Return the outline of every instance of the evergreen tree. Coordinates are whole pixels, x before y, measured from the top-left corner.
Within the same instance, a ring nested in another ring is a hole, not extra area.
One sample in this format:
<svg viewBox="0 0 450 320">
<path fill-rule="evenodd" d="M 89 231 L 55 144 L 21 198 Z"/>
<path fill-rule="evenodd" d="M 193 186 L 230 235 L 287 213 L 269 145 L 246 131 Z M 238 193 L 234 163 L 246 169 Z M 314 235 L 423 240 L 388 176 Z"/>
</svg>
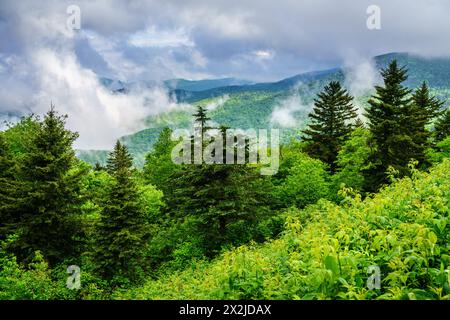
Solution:
<svg viewBox="0 0 450 320">
<path fill-rule="evenodd" d="M 412 142 L 411 147 L 411 157 L 419 161 L 419 164 L 424 164 L 426 157 L 426 150 L 430 145 L 430 140 L 431 132 L 427 129 L 427 125 L 438 115 L 443 103 L 431 95 L 425 81 L 418 89 L 416 89 L 412 96 L 412 102 L 405 113 L 404 120 L 401 126 L 404 132 L 407 132 L 410 137 Z"/>
<path fill-rule="evenodd" d="M 148 223 L 138 189 L 137 185 L 132 176 L 132 159 L 126 147 L 117 141 L 114 149 L 109 156 L 106 169 L 115 180 L 109 190 L 106 202 L 103 206 L 100 221 L 97 227 L 97 236 L 94 256 L 97 272 L 106 279 L 113 280 L 116 276 L 121 277 L 125 276 L 131 281 L 138 281 L 143 264 L 143 254 L 149 235 Z"/>
<path fill-rule="evenodd" d="M 43 121 L 39 125 L 36 133 L 28 144 L 28 149 L 23 159 L 23 164 L 20 171 L 26 193 L 21 210 L 21 214 L 16 226 L 20 238 L 13 245 L 14 249 L 18 251 L 18 255 L 23 259 L 29 258 L 36 250 L 40 250 L 48 261 L 53 264 L 78 255 L 79 239 L 83 232 L 81 220 L 81 207 L 83 200 L 80 196 L 81 178 L 84 172 L 73 170 L 77 161 L 72 146 L 78 134 L 65 129 L 65 122 L 66 116 L 58 116 L 52 105 L 50 110 L 46 115 Z"/>
<path fill-rule="evenodd" d="M 380 185 L 388 182 L 387 173 L 388 168 L 391 167 L 398 171 L 401 175 L 406 175 L 408 171 L 407 164 L 415 155 L 414 143 L 408 131 L 403 127 L 408 118 L 408 115 L 411 109 L 411 100 L 410 93 L 412 92 L 401 83 L 407 79 L 407 71 L 404 67 L 399 67 L 396 60 L 393 60 L 386 69 L 380 71 L 384 81 L 384 86 L 375 86 L 376 94 L 368 101 L 370 106 L 366 111 L 366 116 L 372 136 L 370 144 L 374 150 L 369 158 L 370 166 L 365 172 L 365 186 L 367 191 L 376 191 Z"/>
<path fill-rule="evenodd" d="M 347 90 L 341 87 L 340 83 L 336 81 L 331 81 L 324 89 L 315 100 L 315 106 L 312 113 L 308 114 L 312 121 L 304 132 L 307 136 L 303 139 L 310 142 L 306 148 L 307 153 L 311 156 L 319 159 L 330 166 L 330 172 L 334 173 L 336 168 L 335 162 L 339 149 L 352 130 L 352 126 L 349 122 L 357 117 L 356 110 L 352 103 L 353 98 L 348 94 Z"/>
<path fill-rule="evenodd" d="M 358 117 L 357 118 L 355 122 L 355 128 L 365 128 L 365 124 L 364 123 L 361 119 L 362 118 Z"/>
<path fill-rule="evenodd" d="M 444 112 L 438 120 L 435 125 L 434 133 L 434 137 L 437 142 L 443 141 L 446 137 L 450 136 L 450 108 L 445 111 Z"/>
<path fill-rule="evenodd" d="M 201 164 L 183 165 L 180 170 L 170 177 L 168 183 L 171 187 L 165 194 L 166 209 L 170 216 L 177 219 L 182 219 L 186 217 L 194 217 L 197 222 L 196 233 L 203 238 L 203 246 L 206 254 L 210 256 L 218 252 L 221 246 L 229 244 L 239 244 L 252 238 L 258 221 L 267 215 L 267 204 L 269 200 L 263 186 L 267 180 L 260 176 L 255 168 L 251 168 L 245 164 L 207 164 L 203 160 Z M 203 110 L 194 116 L 199 125 L 205 129 L 204 136 L 210 128 L 205 126 L 206 114 Z M 219 131 L 223 141 L 222 155 L 224 163 L 226 159 L 226 126 L 221 126 Z M 236 141 L 233 149 L 237 147 Z"/>
<path fill-rule="evenodd" d="M 206 110 L 207 109 L 201 106 L 197 106 L 197 110 L 196 113 L 193 114 L 195 123 L 198 129 L 199 127 L 201 130 L 202 136 L 208 130 L 212 128 L 207 126 L 207 121 L 211 120 L 210 119 L 207 115 Z"/>
<path fill-rule="evenodd" d="M 93 169 L 95 171 L 101 171 L 105 169 L 99 162 L 96 162 Z"/>
</svg>

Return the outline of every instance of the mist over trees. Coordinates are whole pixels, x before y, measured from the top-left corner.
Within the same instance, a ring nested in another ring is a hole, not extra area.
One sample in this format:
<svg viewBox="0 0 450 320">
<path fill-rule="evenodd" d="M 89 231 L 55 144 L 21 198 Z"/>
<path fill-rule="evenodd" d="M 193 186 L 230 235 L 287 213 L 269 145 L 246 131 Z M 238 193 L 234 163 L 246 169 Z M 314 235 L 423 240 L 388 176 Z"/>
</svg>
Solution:
<svg viewBox="0 0 450 320">
<path fill-rule="evenodd" d="M 377 86 L 362 117 L 358 116 L 353 97 L 338 81 L 330 81 L 317 96 L 307 127 L 302 130 L 302 135 L 281 146 L 279 171 L 273 176 L 261 176 L 258 165 L 247 163 L 229 165 L 214 163 L 174 164 L 171 151 L 178 142 L 171 139 L 172 130 L 166 127 L 146 156 L 143 169 L 135 168 L 128 148 L 118 140 L 105 165 L 92 166 L 76 158 L 73 146 L 78 134 L 65 128 L 66 117 L 58 114 L 54 107 L 42 118 L 26 117 L 0 134 L 0 299 L 208 298 L 233 299 L 360 299 L 420 297 L 439 299 L 450 297 L 450 288 L 447 280 L 450 225 L 447 221 L 450 184 L 450 113 L 424 82 L 414 90 L 406 88 L 407 71 L 394 60 L 381 73 L 384 84 Z M 214 130 L 222 133 L 223 145 L 222 156 L 226 157 L 226 123 L 211 123 L 206 107 L 198 106 L 191 119 L 203 139 L 202 152 L 206 148 L 208 134 Z M 365 285 L 366 269 L 368 265 L 380 265 L 386 284 L 381 290 L 367 290 Z M 66 287 L 68 265 L 78 265 L 83 273 L 81 289 L 75 290 Z"/>
</svg>

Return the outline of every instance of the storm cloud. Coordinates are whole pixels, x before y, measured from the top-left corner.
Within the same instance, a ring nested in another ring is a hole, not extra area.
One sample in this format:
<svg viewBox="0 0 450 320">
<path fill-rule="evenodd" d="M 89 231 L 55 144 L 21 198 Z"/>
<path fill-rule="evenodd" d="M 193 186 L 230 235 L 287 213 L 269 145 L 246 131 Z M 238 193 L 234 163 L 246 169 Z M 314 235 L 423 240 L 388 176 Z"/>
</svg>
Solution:
<svg viewBox="0 0 450 320">
<path fill-rule="evenodd" d="M 155 81 L 176 78 L 198 79 L 222 77 L 233 77 L 255 81 L 272 81 L 303 72 L 328 68 L 340 65 L 349 66 L 356 62 L 350 90 L 361 91 L 374 82 L 370 57 L 389 52 L 408 52 L 428 56 L 450 56 L 450 18 L 450 2 L 445 0 L 407 1 L 369 0 L 301 0 L 297 1 L 225 0 L 151 1 L 137 0 L 59 1 L 55 0 L 33 1 L 2 0 L 0 6 L 0 114 L 14 114 L 30 112 L 43 113 L 52 101 L 73 119 L 70 125 L 81 133 L 79 147 L 94 148 L 107 147 L 118 136 L 139 129 L 139 122 L 147 116 L 177 106 L 162 88 L 136 91 L 125 98 L 110 93 L 95 81 L 99 75 L 130 82 L 142 80 Z M 72 32 L 65 26 L 69 16 L 66 10 L 69 5 L 79 6 L 81 14 L 81 29 Z M 377 5 L 381 11 L 381 30 L 369 30 L 366 25 L 368 15 L 366 11 L 370 5 Z M 86 127 L 97 124 L 95 139 Z"/>
</svg>

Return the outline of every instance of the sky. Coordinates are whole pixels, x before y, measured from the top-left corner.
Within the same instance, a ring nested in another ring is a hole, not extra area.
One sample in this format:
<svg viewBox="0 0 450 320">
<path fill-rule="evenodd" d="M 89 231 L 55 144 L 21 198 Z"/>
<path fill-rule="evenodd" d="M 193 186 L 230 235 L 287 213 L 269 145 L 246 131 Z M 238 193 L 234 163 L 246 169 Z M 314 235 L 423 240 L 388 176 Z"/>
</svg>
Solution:
<svg viewBox="0 0 450 320">
<path fill-rule="evenodd" d="M 304 72 L 340 66 L 359 65 L 361 70 L 370 68 L 369 59 L 376 55 L 391 52 L 409 52 L 426 56 L 450 56 L 450 1 L 444 0 L 407 1 L 403 0 L 279 0 L 275 1 L 253 0 L 166 0 L 162 1 L 118 0 L 77 1 L 53 0 L 0 0 L 0 116 L 12 118 L 28 112 L 44 113 L 52 102 L 64 113 L 69 114 L 68 126 L 81 133 L 76 147 L 98 149 L 110 147 L 117 137 L 139 130 L 146 116 L 181 107 L 167 93 L 163 87 L 156 87 L 150 90 L 138 88 L 125 97 L 112 94 L 98 83 L 98 75 L 126 81 L 159 81 L 176 78 L 197 79 L 232 77 L 260 82 L 277 80 Z M 372 30 L 367 27 L 368 8 L 375 4 L 380 10 L 380 28 Z M 72 4 L 79 8 L 79 28 L 73 28 L 74 12 L 68 9 Z M 363 84 L 366 79 L 366 72 L 356 76 Z"/>
</svg>

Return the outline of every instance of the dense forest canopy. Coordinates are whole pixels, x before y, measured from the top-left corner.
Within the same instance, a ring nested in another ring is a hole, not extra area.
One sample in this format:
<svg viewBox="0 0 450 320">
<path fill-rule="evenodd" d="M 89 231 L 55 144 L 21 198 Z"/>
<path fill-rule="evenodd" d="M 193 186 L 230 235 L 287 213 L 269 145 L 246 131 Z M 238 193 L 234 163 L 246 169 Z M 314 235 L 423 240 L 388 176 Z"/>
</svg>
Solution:
<svg viewBox="0 0 450 320">
<path fill-rule="evenodd" d="M 0 133 L 0 299 L 194 299 L 450 299 L 450 112 L 424 81 L 412 89 L 406 86 L 409 71 L 394 59 L 381 70 L 383 83 L 375 87 L 362 114 L 358 115 L 355 101 L 343 84 L 332 78 L 314 98 L 314 105 L 300 139 L 293 139 L 281 145 L 279 171 L 273 176 L 260 175 L 259 166 L 247 163 L 230 165 L 200 163 L 176 165 L 170 156 L 177 141 L 171 139 L 173 128 L 167 127 L 160 132 L 152 149 L 146 154 L 143 167 L 135 167 L 129 149 L 119 140 L 108 156 L 107 164 L 91 165 L 77 158 L 73 145 L 78 135 L 66 128 L 66 119 L 53 105 L 44 117 L 28 116 Z M 225 130 L 227 123 L 212 122 L 206 109 L 201 104 L 191 118 L 201 126 L 202 136 L 212 130 Z M 381 285 L 377 288 L 367 287 L 368 269 L 375 266 L 381 271 Z M 81 272 L 79 287 L 68 286 L 68 266 L 77 266 Z"/>
</svg>

